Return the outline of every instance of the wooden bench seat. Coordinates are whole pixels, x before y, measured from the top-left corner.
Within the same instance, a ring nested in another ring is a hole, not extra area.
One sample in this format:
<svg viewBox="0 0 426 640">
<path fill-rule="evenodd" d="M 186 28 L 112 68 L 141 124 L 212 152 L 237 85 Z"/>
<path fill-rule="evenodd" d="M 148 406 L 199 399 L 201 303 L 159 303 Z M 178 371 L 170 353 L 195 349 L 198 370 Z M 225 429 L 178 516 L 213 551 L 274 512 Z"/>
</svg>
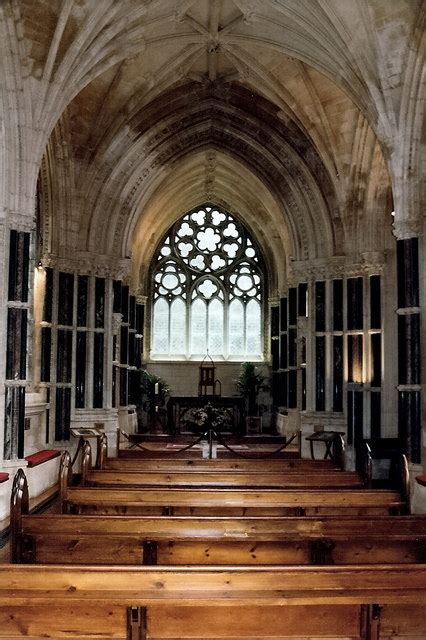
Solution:
<svg viewBox="0 0 426 640">
<path fill-rule="evenodd" d="M 142 517 L 71 515 L 28 516 L 28 488 L 24 472 L 20 471 L 16 475 L 12 497 L 12 534 L 11 557 L 15 562 L 64 562 L 124 564 L 157 563 L 168 564 L 259 564 L 356 563 L 360 561 L 383 562 L 419 562 L 424 560 L 426 533 L 426 517 L 376 517 L 368 516 L 352 518 L 344 515 L 336 517 L 287 517 L 249 518 Z M 118 500 L 133 503 L 134 496 L 156 494 L 160 493 L 134 489 L 81 489 L 64 486 L 62 490 L 66 499 L 72 500 L 75 492 L 84 492 L 95 511 Z M 169 489 L 166 493 L 170 502 L 173 493 L 180 499 L 186 490 Z M 246 490 L 238 492 L 232 491 L 232 495 L 254 496 L 259 492 Z M 267 495 L 282 496 L 286 491 L 260 491 Z M 198 500 L 206 494 L 204 490 L 194 490 Z M 229 495 L 230 491 L 216 490 L 219 495 Z M 383 492 L 358 492 L 364 495 Z M 318 491 L 315 496 L 330 494 Z"/>
<path fill-rule="evenodd" d="M 49 515 L 22 517 L 19 531 L 13 533 L 20 539 L 10 547 L 16 550 L 19 557 L 11 558 L 14 562 L 105 564 L 140 564 L 192 565 L 219 564 L 235 565 L 280 564 L 349 564 L 393 562 L 418 563 L 426 561 L 426 516 L 345 517 L 261 518 L 225 518 L 151 517 Z"/>
<path fill-rule="evenodd" d="M 207 487 L 275 487 L 290 488 L 295 487 L 330 488 L 359 488 L 363 486 L 363 481 L 357 472 L 349 472 L 303 471 L 299 472 L 241 471 L 236 472 L 224 471 L 220 473 L 205 471 L 193 471 L 189 473 L 178 471 L 129 471 L 106 469 L 108 470 L 84 470 L 82 484 L 89 486 L 129 486 L 154 487 L 158 486 L 177 487 Z"/>
<path fill-rule="evenodd" d="M 294 471 L 298 472 L 309 471 L 341 471 L 341 468 L 330 460 L 320 460 L 314 461 L 306 459 L 279 459 L 273 458 L 265 460 L 255 459 L 251 460 L 243 459 L 193 459 L 183 460 L 174 458 L 164 459 L 146 459 L 135 457 L 131 458 L 113 457 L 106 457 L 104 464 L 105 469 L 121 470 L 156 471 L 164 472 L 179 471 L 188 473 L 193 471 L 219 472 L 230 471 L 234 472 L 243 471 L 285 472 Z"/>
<path fill-rule="evenodd" d="M 372 640 L 391 640 L 397 628 L 397 638 L 423 639 L 424 623 L 422 618 L 426 601 L 426 566 L 414 565 L 395 566 L 391 565 L 344 567 L 256 567 L 154 568 L 148 567 L 130 568 L 0 565 L 0 637 L 11 639 L 18 637 L 64 637 L 82 640 L 86 638 L 139 638 L 172 639 L 265 638 Z"/>
<path fill-rule="evenodd" d="M 35 565 L 6 565 L 0 565 L 0 604 L 5 605 L 26 605 L 30 598 L 36 598 L 39 603 L 50 605 L 86 600 L 133 606 L 138 605 L 143 606 L 169 604 L 184 606 L 197 603 L 209 606 L 216 605 L 261 603 L 272 605 L 281 605 L 285 603 L 302 604 L 411 603 L 426 603 L 426 565 L 357 565 L 353 567 L 220 567 L 123 567 L 119 568 Z"/>
<path fill-rule="evenodd" d="M 67 511 L 73 507 L 84 513 L 137 513 L 148 515 L 162 514 L 166 510 L 173 511 L 175 515 L 260 515 L 297 515 L 302 512 L 307 515 L 349 513 L 368 513 L 383 514 L 401 512 L 406 506 L 398 492 L 382 490 L 334 489 L 324 490 L 302 489 L 229 489 L 225 488 L 207 489 L 176 488 L 158 489 L 95 487 L 69 487 L 62 491 L 61 501 Z"/>
<path fill-rule="evenodd" d="M 124 486 L 71 487 L 71 461 L 68 453 L 64 453 L 60 464 L 60 498 L 63 512 L 76 511 L 80 513 L 111 513 L 133 515 L 275 515 L 308 515 L 341 513 L 343 509 L 349 513 L 373 513 L 378 514 L 399 513 L 407 508 L 407 504 L 396 491 L 356 489 L 321 489 L 300 488 L 296 489 L 248 488 L 201 487 L 191 488 L 186 487 L 148 488 Z M 87 475 L 91 460 L 90 445 L 85 444 L 83 451 L 83 478 Z"/>
</svg>

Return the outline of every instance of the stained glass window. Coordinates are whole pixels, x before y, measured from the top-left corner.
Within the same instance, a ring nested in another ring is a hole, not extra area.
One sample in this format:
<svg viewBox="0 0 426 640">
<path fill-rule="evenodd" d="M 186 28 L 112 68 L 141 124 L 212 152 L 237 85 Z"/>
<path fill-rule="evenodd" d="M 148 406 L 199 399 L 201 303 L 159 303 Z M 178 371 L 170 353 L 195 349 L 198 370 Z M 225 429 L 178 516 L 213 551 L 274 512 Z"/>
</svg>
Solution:
<svg viewBox="0 0 426 640">
<path fill-rule="evenodd" d="M 155 254 L 153 274 L 153 308 L 151 358 L 186 358 L 201 359 L 208 353 L 217 358 L 230 359 L 261 359 L 263 355 L 262 321 L 263 313 L 263 278 L 261 262 L 254 243 L 241 223 L 220 207 L 208 204 L 190 211 L 175 223 Z"/>
</svg>

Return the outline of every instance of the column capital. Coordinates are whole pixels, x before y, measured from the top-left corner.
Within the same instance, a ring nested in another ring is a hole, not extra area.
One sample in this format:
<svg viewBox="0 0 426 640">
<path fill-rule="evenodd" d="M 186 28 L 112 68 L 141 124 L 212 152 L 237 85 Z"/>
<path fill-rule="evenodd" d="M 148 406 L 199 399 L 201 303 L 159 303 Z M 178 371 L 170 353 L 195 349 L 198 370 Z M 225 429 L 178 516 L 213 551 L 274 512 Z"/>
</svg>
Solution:
<svg viewBox="0 0 426 640">
<path fill-rule="evenodd" d="M 385 257 L 383 252 L 377 251 L 370 251 L 361 253 L 361 258 L 364 271 L 366 275 L 371 275 L 380 274 L 383 270 L 385 262 Z"/>
<path fill-rule="evenodd" d="M 405 240 L 417 237 L 419 237 L 420 231 L 420 223 L 416 220 L 405 219 L 400 220 L 396 219 L 395 220 L 392 225 L 393 229 L 392 231 L 397 240 Z"/>
<path fill-rule="evenodd" d="M 36 223 L 34 215 L 27 215 L 20 213 L 14 211 L 8 210 L 5 220 L 8 228 L 19 232 L 23 232 L 32 233 L 36 227 Z"/>
<path fill-rule="evenodd" d="M 44 267 L 49 267 L 62 271 L 86 275 L 123 280 L 129 275 L 131 266 L 129 258 L 112 257 L 91 252 L 80 251 L 76 251 L 73 256 L 62 257 L 51 254 L 44 254 L 42 258 L 42 263 Z"/>
</svg>

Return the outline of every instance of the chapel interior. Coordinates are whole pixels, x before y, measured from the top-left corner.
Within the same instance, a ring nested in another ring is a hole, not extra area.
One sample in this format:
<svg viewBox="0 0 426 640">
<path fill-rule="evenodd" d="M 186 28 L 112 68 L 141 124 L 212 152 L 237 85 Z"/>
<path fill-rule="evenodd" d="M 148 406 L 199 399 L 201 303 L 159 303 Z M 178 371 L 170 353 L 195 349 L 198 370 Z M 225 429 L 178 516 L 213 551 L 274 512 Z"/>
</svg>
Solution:
<svg viewBox="0 0 426 640">
<path fill-rule="evenodd" d="M 206 427 L 205 405 L 216 407 L 209 423 L 235 446 L 277 448 L 297 432 L 301 458 L 311 458 L 309 435 L 333 433 L 343 436 L 346 471 L 359 470 L 365 442 L 378 451 L 372 474 L 379 487 L 388 472 L 387 447 L 407 456 L 412 513 L 426 513 L 426 433 L 422 417 L 425 410 L 426 337 L 422 327 L 426 296 L 424 228 L 425 105 L 425 0 L 2 0 L 0 10 L 0 545 L 9 541 L 10 496 L 16 470 L 23 469 L 28 480 L 31 509 L 50 504 L 57 494 L 60 453 L 75 455 L 83 433 L 107 436 L 109 455 L 116 455 L 117 429 L 139 442 L 189 444 Z M 247 362 L 259 379 L 253 405 L 239 383 Z M 321 442 L 314 444 L 314 456 L 321 458 L 326 450 Z"/>
</svg>

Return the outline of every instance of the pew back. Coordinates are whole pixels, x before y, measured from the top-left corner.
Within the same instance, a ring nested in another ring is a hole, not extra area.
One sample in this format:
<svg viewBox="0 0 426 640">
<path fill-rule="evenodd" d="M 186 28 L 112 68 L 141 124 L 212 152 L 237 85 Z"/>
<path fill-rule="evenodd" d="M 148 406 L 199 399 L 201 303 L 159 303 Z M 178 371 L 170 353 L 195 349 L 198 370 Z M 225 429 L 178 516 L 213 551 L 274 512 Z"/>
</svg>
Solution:
<svg viewBox="0 0 426 640">
<path fill-rule="evenodd" d="M 173 458 L 142 458 L 138 457 L 124 458 L 111 457 L 105 459 L 103 466 L 107 469 L 117 470 L 158 471 L 163 472 L 180 471 L 188 473 L 193 471 L 218 472 L 230 471 L 235 472 L 240 471 L 245 472 L 249 471 L 264 472 L 286 472 L 291 471 L 302 472 L 341 471 L 340 467 L 329 460 L 320 460 L 314 461 L 306 459 L 279 459 L 273 458 L 264 460 L 260 459 L 201 459 L 203 458 L 184 460 Z"/>
<path fill-rule="evenodd" d="M 85 513 L 122 513 L 146 515 L 162 514 L 164 510 L 173 510 L 175 515 L 269 515 L 296 515 L 303 509 L 305 515 L 349 513 L 360 513 L 383 514 L 400 512 L 405 506 L 398 492 L 382 490 L 334 489 L 325 490 L 303 489 L 249 489 L 243 488 L 238 490 L 225 488 L 208 489 L 202 488 L 174 488 L 160 489 L 93 487 L 69 487 L 62 493 L 62 502 L 64 509 L 75 508 Z"/>
<path fill-rule="evenodd" d="M 422 615 L 426 601 L 426 567 L 415 565 L 365 567 L 272 567 L 147 568 L 63 567 L 2 565 L 0 572 L 0 637 L 11 639 L 18 637 L 64 637 L 82 640 L 88 638 L 115 638 L 202 639 L 237 638 L 278 639 L 389 640 L 396 637 L 423 640 L 425 627 Z"/>
<path fill-rule="evenodd" d="M 218 472 L 200 471 L 192 471 L 188 473 L 179 471 L 133 471 L 109 469 L 105 470 L 92 470 L 85 473 L 82 484 L 90 486 L 113 486 L 154 487 L 158 486 L 179 487 L 261 487 L 284 487 L 341 488 L 359 488 L 363 486 L 363 481 L 357 473 L 348 472 L 304 471 L 300 472 L 242 471 L 235 472 L 227 471 Z"/>
<path fill-rule="evenodd" d="M 426 560 L 426 517 L 418 516 L 361 517 L 287 518 L 198 518 L 184 517 L 170 518 L 58 515 L 43 516 L 23 516 L 20 537 L 21 556 L 12 560 L 38 563 L 129 564 L 201 565 L 210 564 L 243 565 L 316 564 L 337 564 L 422 562 Z"/>
</svg>

